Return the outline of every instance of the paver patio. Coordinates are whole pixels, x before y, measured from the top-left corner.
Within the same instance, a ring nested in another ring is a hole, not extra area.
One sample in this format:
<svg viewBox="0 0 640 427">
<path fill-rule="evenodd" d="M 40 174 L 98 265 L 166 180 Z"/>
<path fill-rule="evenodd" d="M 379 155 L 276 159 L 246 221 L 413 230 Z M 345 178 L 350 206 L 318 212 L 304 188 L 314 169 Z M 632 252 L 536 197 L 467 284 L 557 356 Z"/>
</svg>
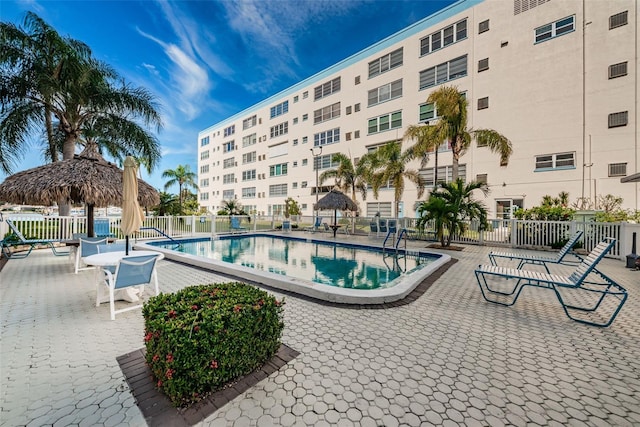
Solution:
<svg viewBox="0 0 640 427">
<path fill-rule="evenodd" d="M 449 252 L 458 261 L 423 295 L 412 304 L 381 310 L 359 310 L 329 306 L 286 295 L 284 343 L 301 353 L 298 357 L 200 423 L 204 426 L 333 425 L 391 426 L 400 425 L 543 425 L 640 426 L 640 273 L 625 269 L 622 261 L 605 259 L 599 267 L 629 290 L 629 299 L 611 328 L 596 328 L 570 321 L 550 290 L 527 288 L 515 306 L 509 308 L 487 303 L 482 299 L 472 271 L 479 263 L 488 263 L 489 247 L 465 246 L 464 252 Z M 80 425 L 146 426 L 115 358 L 143 347 L 143 318 L 140 310 L 123 313 L 110 322 L 108 303 L 96 309 L 92 270 L 74 274 L 69 260 L 38 250 L 25 259 L 9 261 L 0 275 L 0 317 L 2 329 L 0 345 L 0 426 Z M 164 260 L 158 263 L 161 292 L 172 292 L 189 285 L 229 280 L 221 276 Z"/>
</svg>

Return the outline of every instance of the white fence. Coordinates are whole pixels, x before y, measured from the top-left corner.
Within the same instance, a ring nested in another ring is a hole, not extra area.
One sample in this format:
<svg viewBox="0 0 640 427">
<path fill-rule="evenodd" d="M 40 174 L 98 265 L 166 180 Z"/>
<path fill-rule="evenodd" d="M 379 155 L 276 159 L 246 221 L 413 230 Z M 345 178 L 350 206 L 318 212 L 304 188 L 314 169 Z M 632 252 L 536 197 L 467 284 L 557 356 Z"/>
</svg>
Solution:
<svg viewBox="0 0 640 427">
<path fill-rule="evenodd" d="M 489 220 L 489 229 L 481 229 L 478 222 L 468 223 L 464 233 L 451 239 L 456 243 L 501 246 L 516 248 L 538 248 L 559 246 L 577 230 L 584 231 L 583 249 L 588 252 L 601 240 L 608 237 L 615 238 L 617 242 L 610 255 L 615 258 L 624 259 L 632 250 L 634 232 L 640 244 L 640 225 L 625 223 L 577 222 L 513 220 Z M 140 232 L 136 234 L 135 239 L 149 239 L 169 237 L 192 237 L 234 232 L 230 216 L 204 215 L 201 216 L 181 216 L 147 217 Z M 52 217 L 36 215 L 7 215 L 27 239 L 68 240 L 79 234 L 86 234 L 86 217 Z M 238 216 L 242 229 L 253 231 L 271 231 L 281 228 L 284 216 L 257 216 Z M 373 238 L 385 238 L 385 233 L 371 233 L 370 224 L 381 219 L 362 217 L 337 217 L 337 222 L 352 233 L 369 236 Z M 314 216 L 291 216 L 292 230 L 302 230 L 313 227 Z M 119 217 L 109 217 L 109 228 L 111 235 L 122 240 Z M 405 229 L 416 230 L 416 218 L 399 218 L 398 223 L 398 230 Z M 433 240 L 434 232 L 432 225 L 426 225 L 426 233 L 417 234 L 426 240 Z M 322 222 L 333 224 L 333 212 L 322 212 Z M 0 222 L 0 237 L 4 237 L 10 230 L 5 220 Z"/>
</svg>

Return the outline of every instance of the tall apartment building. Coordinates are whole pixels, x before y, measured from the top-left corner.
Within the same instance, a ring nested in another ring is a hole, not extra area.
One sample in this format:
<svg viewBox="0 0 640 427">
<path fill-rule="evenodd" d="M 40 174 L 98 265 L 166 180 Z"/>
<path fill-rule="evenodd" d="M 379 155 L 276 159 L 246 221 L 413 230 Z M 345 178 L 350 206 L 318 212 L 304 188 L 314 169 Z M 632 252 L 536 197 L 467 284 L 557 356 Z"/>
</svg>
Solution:
<svg viewBox="0 0 640 427">
<path fill-rule="evenodd" d="M 499 166 L 499 156 L 475 144 L 460 158 L 460 175 L 467 180 L 486 180 L 491 191 L 484 201 L 492 217 L 508 217 L 514 207 L 527 208 L 538 205 L 542 197 L 568 191 L 570 201 L 610 194 L 623 197 L 625 208 L 640 209 L 640 183 L 620 183 L 620 178 L 640 171 L 640 156 L 638 118 L 638 53 L 638 5 L 636 0 L 597 1 L 585 0 L 462 0 L 432 15 L 265 100 L 199 133 L 199 163 L 200 204 L 215 213 L 225 200 L 236 198 L 249 210 L 264 214 L 279 213 L 287 196 L 299 201 L 305 215 L 312 215 L 316 196 L 316 175 L 332 167 L 332 154 L 344 153 L 355 159 L 389 141 L 401 140 L 408 126 L 438 120 L 437 109 L 425 102 L 431 92 L 444 85 L 454 85 L 467 96 L 470 127 L 495 129 L 512 140 L 513 154 L 507 167 Z M 362 215 L 392 216 L 393 188 L 381 189 L 377 201 L 370 190 L 365 201 L 358 199 Z M 407 181 L 400 209 L 402 216 L 415 216 L 416 188 Z M 444 144 L 438 155 L 438 179 L 451 179 L 451 153 Z M 409 167 L 419 169 L 430 191 L 434 185 L 433 157 L 423 170 L 418 161 Z M 333 186 L 320 187 L 320 197 Z"/>
</svg>

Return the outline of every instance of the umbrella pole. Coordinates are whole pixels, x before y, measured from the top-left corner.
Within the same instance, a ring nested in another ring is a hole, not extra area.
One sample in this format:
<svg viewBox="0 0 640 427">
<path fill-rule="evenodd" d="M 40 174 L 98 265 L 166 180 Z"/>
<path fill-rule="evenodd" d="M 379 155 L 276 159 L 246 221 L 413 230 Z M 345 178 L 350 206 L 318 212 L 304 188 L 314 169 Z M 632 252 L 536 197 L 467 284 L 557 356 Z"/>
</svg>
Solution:
<svg viewBox="0 0 640 427">
<path fill-rule="evenodd" d="M 128 256 L 129 254 L 129 235 L 126 235 L 125 238 L 125 256 Z"/>
<path fill-rule="evenodd" d="M 86 207 L 87 229 L 87 236 L 90 237 L 95 237 L 94 230 L 94 205 L 92 204 L 87 204 Z"/>
</svg>

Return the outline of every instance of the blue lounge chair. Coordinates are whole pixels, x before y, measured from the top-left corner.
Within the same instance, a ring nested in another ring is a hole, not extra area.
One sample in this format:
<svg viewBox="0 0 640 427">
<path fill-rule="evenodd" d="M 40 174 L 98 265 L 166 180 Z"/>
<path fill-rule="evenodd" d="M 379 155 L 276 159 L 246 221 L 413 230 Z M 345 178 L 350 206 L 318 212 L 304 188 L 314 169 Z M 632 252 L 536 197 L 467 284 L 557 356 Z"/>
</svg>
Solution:
<svg viewBox="0 0 640 427">
<path fill-rule="evenodd" d="M 98 287 L 96 297 L 96 307 L 99 307 L 102 297 L 102 290 L 105 286 L 108 288 L 111 320 L 115 320 L 115 314 L 124 312 L 142 307 L 142 304 L 127 307 L 119 310 L 115 310 L 115 292 L 128 287 L 139 286 L 139 296 L 141 296 L 144 290 L 144 286 L 153 282 L 155 289 L 155 295 L 159 294 L 157 275 L 155 267 L 157 259 L 157 255 L 147 255 L 145 256 L 134 256 L 123 258 L 118 264 L 114 273 L 108 270 L 104 270 L 105 278 L 103 283 L 98 283 Z"/>
<path fill-rule="evenodd" d="M 54 244 L 61 240 L 47 239 L 27 239 L 9 218 L 5 220 L 11 231 L 13 232 L 1 241 L 1 248 L 2 252 L 7 259 L 19 259 L 26 258 L 36 246 L 45 246 L 51 249 L 55 256 L 65 256 L 69 255 L 69 251 L 58 251 Z M 11 251 L 11 247 L 23 246 L 27 246 L 28 244 L 29 248 L 26 252 L 15 252 Z"/>
<path fill-rule="evenodd" d="M 282 231 L 285 232 L 291 232 L 291 221 L 289 220 L 284 220 L 282 224 Z"/>
<path fill-rule="evenodd" d="M 248 230 L 246 228 L 241 226 L 239 218 L 235 217 L 231 217 L 231 225 L 230 227 L 231 231 L 244 231 Z"/>
<path fill-rule="evenodd" d="M 580 263 L 582 259 L 576 255 L 572 254 L 579 260 L 565 260 L 565 258 L 570 252 L 583 235 L 583 231 L 578 231 L 573 235 L 561 249 L 555 257 L 549 257 L 528 255 L 503 252 L 491 252 L 489 255 L 490 263 L 496 267 L 498 264 L 496 258 L 501 258 L 520 261 L 517 267 L 520 270 L 525 264 L 539 265 L 543 266 L 548 274 L 550 272 L 547 264 L 561 264 L 576 265 Z"/>
<path fill-rule="evenodd" d="M 388 231 L 387 225 L 387 221 L 386 219 L 383 219 L 379 220 L 379 231 L 384 234 L 385 234 L 385 236 Z"/>
<path fill-rule="evenodd" d="M 533 286 L 552 289 L 555 293 L 567 316 L 572 320 L 589 325 L 605 327 L 611 324 L 624 304 L 628 295 L 626 290 L 612 279 L 596 269 L 596 266 L 611 249 L 615 243 L 615 239 L 606 239 L 595 247 L 591 252 L 576 268 L 570 275 L 566 276 L 513 268 L 509 268 L 492 265 L 480 265 L 475 271 L 477 281 L 483 296 L 486 301 L 507 306 L 514 305 L 525 286 Z M 495 284 L 505 281 L 499 279 L 516 280 L 515 286 L 511 290 L 507 289 L 503 291 L 496 288 Z M 598 282 L 586 281 L 592 273 L 602 279 Z"/>
<path fill-rule="evenodd" d="M 320 216 L 319 216 L 317 217 L 316 218 L 314 224 L 312 227 L 308 227 L 304 230 L 307 231 L 314 232 L 319 231 L 322 224 L 322 219 L 324 219 Z"/>
<path fill-rule="evenodd" d="M 110 228 L 110 223 L 108 218 L 103 219 L 94 219 L 94 233 L 95 237 L 115 237 L 115 235 L 111 233 Z"/>
</svg>

